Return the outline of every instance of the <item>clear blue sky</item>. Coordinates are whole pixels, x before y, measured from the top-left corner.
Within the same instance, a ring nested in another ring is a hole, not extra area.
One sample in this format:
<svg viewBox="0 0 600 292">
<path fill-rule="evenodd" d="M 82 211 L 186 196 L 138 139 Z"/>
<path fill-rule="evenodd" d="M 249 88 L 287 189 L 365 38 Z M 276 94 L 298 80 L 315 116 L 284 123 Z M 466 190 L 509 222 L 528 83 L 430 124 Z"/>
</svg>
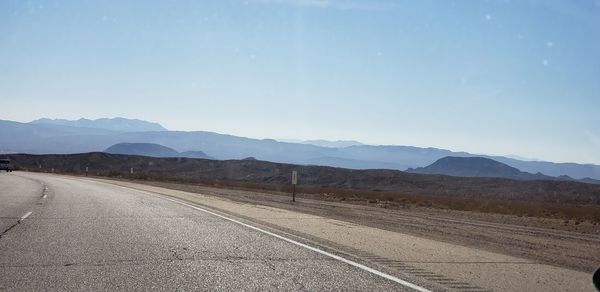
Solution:
<svg viewBox="0 0 600 292">
<path fill-rule="evenodd" d="M 77 119 L 121 116 L 156 121 L 173 130 L 205 130 L 258 138 L 353 139 L 368 143 L 429 146 L 487 154 L 512 154 L 555 161 L 570 161 L 600 164 L 600 1 L 327 1 L 323 0 L 171 1 L 37 1 L 0 1 L 0 118 L 25 122 L 42 117 Z"/>
</svg>

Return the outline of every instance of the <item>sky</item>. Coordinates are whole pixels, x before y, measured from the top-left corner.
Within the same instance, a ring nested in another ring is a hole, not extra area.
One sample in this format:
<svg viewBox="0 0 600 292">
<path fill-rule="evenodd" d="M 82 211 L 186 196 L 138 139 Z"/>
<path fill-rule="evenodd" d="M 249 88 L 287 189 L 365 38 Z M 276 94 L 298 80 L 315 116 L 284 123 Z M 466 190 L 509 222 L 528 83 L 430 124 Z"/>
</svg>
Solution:
<svg viewBox="0 0 600 292">
<path fill-rule="evenodd" d="M 114 117 L 138 118 L 158 122 L 170 130 L 202 130 L 257 138 L 355 140 L 370 144 L 403 145 L 440 148 L 486 154 L 511 155 L 555 161 L 600 164 L 600 1 L 529 1 L 368 1 L 340 0 L 94 1 L 46 1 L 4 0 L 0 4 L 0 119 L 26 122 L 43 117 L 68 119 Z"/>
</svg>

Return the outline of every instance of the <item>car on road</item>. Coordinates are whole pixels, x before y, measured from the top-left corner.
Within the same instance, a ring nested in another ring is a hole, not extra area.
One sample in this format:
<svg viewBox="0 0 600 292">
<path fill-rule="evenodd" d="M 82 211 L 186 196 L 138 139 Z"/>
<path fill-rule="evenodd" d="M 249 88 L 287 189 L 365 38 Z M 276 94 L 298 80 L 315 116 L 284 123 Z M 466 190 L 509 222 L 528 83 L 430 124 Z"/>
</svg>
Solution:
<svg viewBox="0 0 600 292">
<path fill-rule="evenodd" d="M 8 159 L 0 159 L 0 171 L 4 170 L 4 171 L 8 172 L 12 172 L 14 168 L 10 160 Z"/>
</svg>

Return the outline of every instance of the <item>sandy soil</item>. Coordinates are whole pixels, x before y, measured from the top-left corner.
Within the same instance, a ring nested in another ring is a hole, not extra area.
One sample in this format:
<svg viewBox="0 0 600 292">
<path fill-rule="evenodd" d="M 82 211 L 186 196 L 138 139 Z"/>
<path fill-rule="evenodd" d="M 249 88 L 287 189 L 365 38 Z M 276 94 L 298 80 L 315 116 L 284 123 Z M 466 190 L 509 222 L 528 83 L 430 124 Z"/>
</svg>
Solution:
<svg viewBox="0 0 600 292">
<path fill-rule="evenodd" d="M 326 217 L 391 231 L 414 235 L 439 241 L 457 244 L 529 259 L 542 263 L 578 270 L 584 272 L 593 272 L 600 264 L 600 226 L 585 222 L 577 224 L 554 219 L 526 217 L 424 208 L 398 209 L 389 209 L 382 203 L 371 204 L 365 201 L 345 202 L 328 201 L 326 197 L 302 194 L 297 194 L 298 201 L 292 204 L 290 194 L 257 192 L 253 191 L 224 189 L 195 185 L 142 181 L 135 182 L 184 191 L 218 196 L 241 202 L 262 205 Z"/>
</svg>

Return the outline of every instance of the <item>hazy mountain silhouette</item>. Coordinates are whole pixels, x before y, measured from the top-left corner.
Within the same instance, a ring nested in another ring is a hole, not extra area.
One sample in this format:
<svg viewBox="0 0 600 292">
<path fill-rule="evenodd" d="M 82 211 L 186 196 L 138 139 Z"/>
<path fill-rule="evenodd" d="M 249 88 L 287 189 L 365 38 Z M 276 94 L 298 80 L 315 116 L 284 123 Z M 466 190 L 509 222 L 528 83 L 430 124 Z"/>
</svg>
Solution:
<svg viewBox="0 0 600 292">
<path fill-rule="evenodd" d="M 322 147 L 308 144 L 281 142 L 270 139 L 255 139 L 202 131 L 187 132 L 181 131 L 160 131 L 118 132 L 104 129 L 77 127 L 39 123 L 22 123 L 0 120 L 0 153 L 64 154 L 101 151 L 115 144 L 126 142 L 131 143 L 151 143 L 166 146 L 178 152 L 201 150 L 208 155 L 217 159 L 242 159 L 250 156 L 263 161 L 312 165 L 322 165 L 358 169 L 374 168 L 403 170 L 427 166 L 446 156 L 461 157 L 483 156 L 462 152 L 455 152 L 443 149 L 406 146 L 387 146 L 357 145 L 341 148 Z M 589 178 L 600 179 L 600 166 L 591 164 L 557 163 L 538 161 L 525 161 L 499 156 L 484 156 L 526 172 L 535 173 L 539 172 L 551 176 L 567 175 L 577 179 Z"/>
<path fill-rule="evenodd" d="M 104 152 L 113 154 L 136 155 L 156 157 L 175 157 L 179 156 L 179 152 L 175 151 L 174 149 L 157 144 L 147 143 L 121 143 L 108 147 Z"/>
<path fill-rule="evenodd" d="M 317 140 L 305 140 L 300 142 L 300 143 L 305 144 L 309 144 L 317 146 L 333 148 L 343 148 L 347 147 L 361 145 L 365 145 L 362 143 L 357 141 L 349 140 L 342 140 L 332 141 L 319 139 Z"/>
<path fill-rule="evenodd" d="M 54 119 L 43 118 L 29 122 L 33 124 L 43 124 L 58 125 L 76 127 L 94 128 L 103 129 L 119 132 L 131 132 L 154 131 L 166 131 L 166 129 L 157 123 L 136 119 L 129 119 L 118 117 L 114 118 L 103 118 L 92 120 L 82 118 L 78 120 Z"/>
<path fill-rule="evenodd" d="M 521 171 L 518 169 L 492 159 L 481 157 L 452 157 L 448 156 L 440 159 L 430 165 L 425 167 L 406 170 L 409 172 L 427 174 L 440 174 L 453 176 L 470 177 L 492 177 L 516 179 L 526 180 L 547 179 L 558 179 L 571 180 L 569 176 L 555 177 L 547 176 L 539 173 L 533 174 Z"/>
<path fill-rule="evenodd" d="M 193 158 L 214 159 L 201 151 L 188 151 L 180 153 L 173 149 L 162 145 L 150 143 L 120 143 L 111 146 L 107 148 L 104 152 L 112 154 L 135 155 L 155 157 L 182 157 Z"/>
</svg>

